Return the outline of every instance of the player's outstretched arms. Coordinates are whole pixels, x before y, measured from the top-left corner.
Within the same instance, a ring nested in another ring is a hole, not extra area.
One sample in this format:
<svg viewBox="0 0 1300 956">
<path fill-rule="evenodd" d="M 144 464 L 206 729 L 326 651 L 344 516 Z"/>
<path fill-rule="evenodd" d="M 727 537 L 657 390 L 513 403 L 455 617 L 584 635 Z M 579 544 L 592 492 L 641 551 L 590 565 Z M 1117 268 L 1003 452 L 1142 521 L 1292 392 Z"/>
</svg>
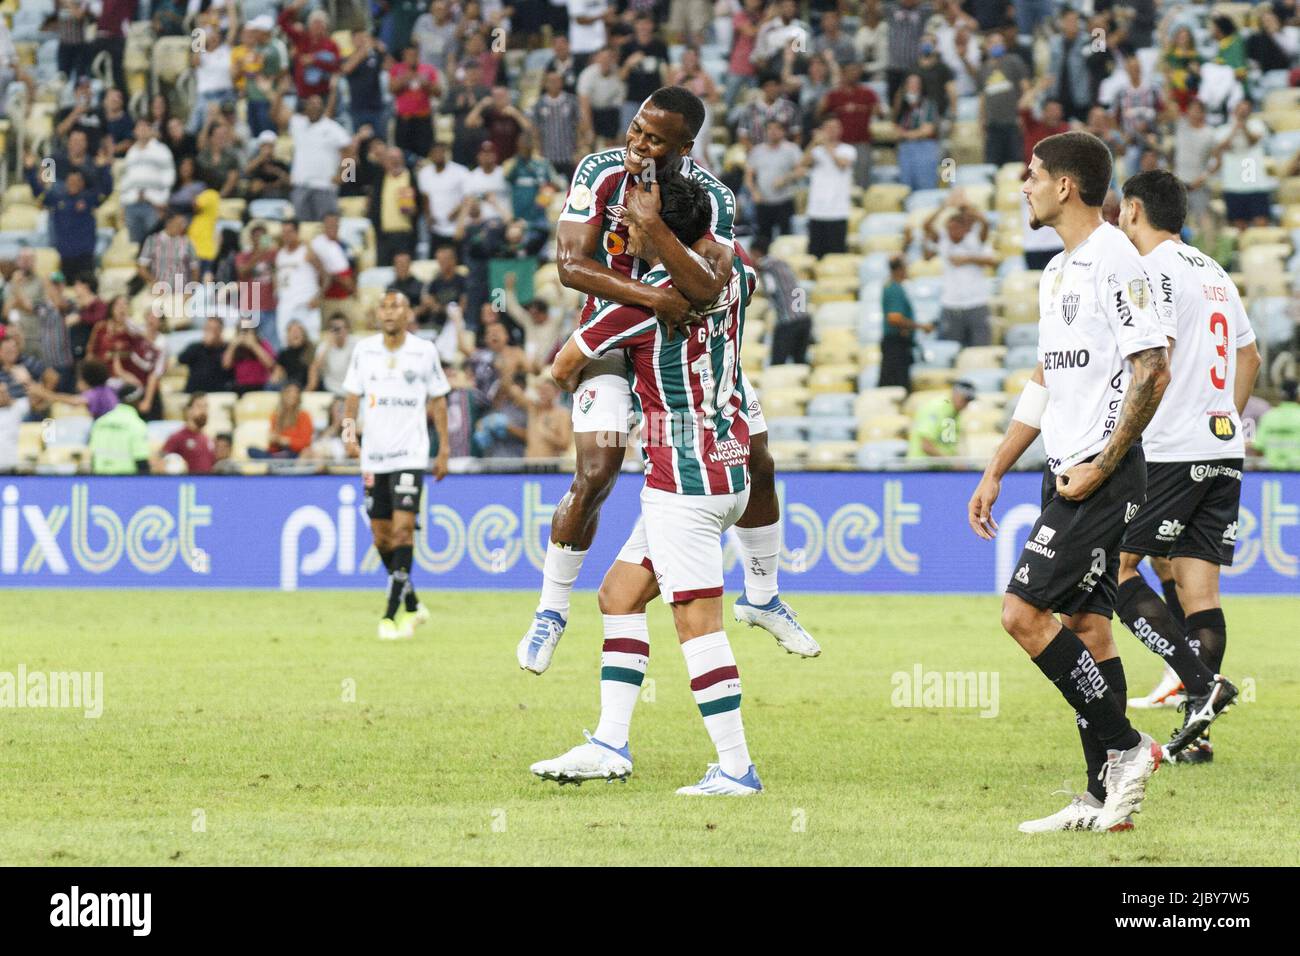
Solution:
<svg viewBox="0 0 1300 956">
<path fill-rule="evenodd" d="M 1047 391 L 1043 386 L 1043 370 L 1040 364 L 1027 384 L 1017 405 L 1008 429 L 985 470 L 968 504 L 968 522 L 975 533 L 986 540 L 992 540 L 996 535 L 998 528 L 991 511 L 999 496 L 1002 478 L 1019 459 L 1039 435 L 1042 414 L 1047 402 Z"/>
<path fill-rule="evenodd" d="M 1068 500 L 1075 501 L 1086 499 L 1110 476 L 1133 444 L 1140 437 L 1157 409 L 1170 380 L 1170 374 L 1167 347 L 1161 346 L 1138 352 L 1129 357 L 1133 368 L 1133 377 L 1122 405 L 1118 422 L 1105 448 L 1092 461 L 1075 465 L 1057 478 L 1058 493 Z"/>
</svg>

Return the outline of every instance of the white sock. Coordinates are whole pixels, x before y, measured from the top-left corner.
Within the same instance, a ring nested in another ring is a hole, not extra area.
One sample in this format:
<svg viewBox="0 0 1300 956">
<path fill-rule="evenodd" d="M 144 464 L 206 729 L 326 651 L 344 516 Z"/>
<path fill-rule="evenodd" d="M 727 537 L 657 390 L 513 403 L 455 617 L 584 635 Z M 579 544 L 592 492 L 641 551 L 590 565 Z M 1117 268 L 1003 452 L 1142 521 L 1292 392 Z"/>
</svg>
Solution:
<svg viewBox="0 0 1300 956">
<path fill-rule="evenodd" d="M 577 551 L 549 541 L 544 564 L 544 580 L 537 612 L 548 610 L 556 611 L 567 621 L 570 605 L 570 594 L 574 583 L 579 574 L 587 554 L 587 550 Z"/>
<path fill-rule="evenodd" d="M 752 605 L 764 605 L 778 595 L 778 568 L 782 541 L 780 520 L 770 525 L 756 528 L 734 527 L 742 554 L 746 597 Z"/>
<path fill-rule="evenodd" d="M 681 644 L 691 682 L 691 688 L 709 734 L 717 750 L 721 769 L 731 777 L 741 777 L 748 771 L 751 761 L 745 738 L 740 710 L 741 686 L 734 658 L 725 632 L 720 631 L 689 640 Z"/>
<path fill-rule="evenodd" d="M 630 722 L 647 666 L 650 651 L 645 613 L 624 615 L 603 615 L 604 641 L 601 658 L 601 713 L 599 723 L 593 736 L 603 743 L 619 749 L 628 743 Z"/>
</svg>

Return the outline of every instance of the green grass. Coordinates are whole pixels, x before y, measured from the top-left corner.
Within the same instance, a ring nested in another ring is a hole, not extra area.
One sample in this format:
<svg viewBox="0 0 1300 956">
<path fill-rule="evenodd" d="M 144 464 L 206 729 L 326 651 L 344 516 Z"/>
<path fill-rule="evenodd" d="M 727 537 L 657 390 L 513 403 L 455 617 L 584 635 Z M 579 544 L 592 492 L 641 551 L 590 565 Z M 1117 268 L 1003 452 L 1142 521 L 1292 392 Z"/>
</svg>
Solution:
<svg viewBox="0 0 1300 956">
<path fill-rule="evenodd" d="M 1290 736 L 1300 717 L 1300 661 L 1294 647 L 1300 599 L 1231 599 L 1229 673 L 1254 680 L 1254 701 L 1238 705 L 1215 729 L 1218 760 L 1212 767 L 1164 768 L 1154 779 L 1134 833 L 1022 836 L 1014 825 L 1064 805 L 1052 792 L 1067 778 L 1081 788 L 1083 775 L 1074 723 L 1065 703 L 999 628 L 997 599 L 790 595 L 826 650 L 816 662 L 790 658 L 763 632 L 730 626 L 743 681 L 746 733 L 768 793 L 751 800 L 687 800 L 672 790 L 699 777 L 713 752 L 692 701 L 665 607 L 651 609 L 653 701 L 639 703 L 632 731 L 637 771 L 630 783 L 559 788 L 531 777 L 528 764 L 568 749 L 597 721 L 599 621 L 592 594 L 579 595 L 554 667 L 541 679 L 515 669 L 514 646 L 532 611 L 532 594 L 425 593 L 435 621 L 410 642 L 376 642 L 377 595 L 369 593 L 6 591 L 0 631 L 0 669 L 103 671 L 105 708 L 99 720 L 60 710 L 0 709 L 0 864 L 955 864 L 1297 864 L 1292 817 L 1299 773 Z M 988 720 L 974 710 L 894 708 L 890 675 L 919 663 L 927 670 L 998 672 L 1000 713 Z M 1123 630 L 1117 636 L 1134 694 L 1150 688 L 1160 663 Z M 1137 713 L 1138 725 L 1165 740 L 1177 717 L 1171 710 Z M 344 700 L 345 682 L 355 682 L 355 703 Z"/>
</svg>

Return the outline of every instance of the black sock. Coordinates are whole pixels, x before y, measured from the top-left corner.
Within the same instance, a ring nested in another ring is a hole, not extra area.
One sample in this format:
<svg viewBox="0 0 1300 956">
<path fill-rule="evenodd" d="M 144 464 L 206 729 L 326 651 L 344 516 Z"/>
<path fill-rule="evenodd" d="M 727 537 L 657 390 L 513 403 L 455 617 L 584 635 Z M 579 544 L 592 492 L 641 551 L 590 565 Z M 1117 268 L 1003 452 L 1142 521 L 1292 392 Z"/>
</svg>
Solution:
<svg viewBox="0 0 1300 956">
<path fill-rule="evenodd" d="M 1107 760 L 1106 748 L 1098 739 L 1082 716 L 1076 712 L 1076 717 L 1087 768 L 1087 792 L 1100 801 L 1104 802 L 1106 794 L 1104 784 L 1100 776 L 1101 771 Z M 1098 663 L 1097 667 L 1105 678 L 1113 694 L 1126 708 L 1127 685 L 1121 658 L 1115 657 Z"/>
<path fill-rule="evenodd" d="M 1124 703 L 1117 701 L 1113 692 L 1089 651 L 1075 633 L 1063 625 L 1056 636 L 1034 661 L 1047 678 L 1052 681 L 1077 713 L 1082 716 L 1101 744 L 1108 749 L 1127 750 L 1137 745 L 1141 738 L 1128 721 L 1124 713 Z"/>
<path fill-rule="evenodd" d="M 1212 608 L 1194 613 L 1187 618 L 1187 630 L 1189 641 L 1199 641 L 1200 656 L 1205 667 L 1213 674 L 1220 673 L 1226 648 L 1226 622 L 1221 608 Z"/>
<path fill-rule="evenodd" d="M 1182 631 L 1186 633 L 1186 619 L 1177 593 L 1176 582 L 1172 579 L 1161 581 L 1165 603 L 1174 621 Z"/>
<path fill-rule="evenodd" d="M 391 572 L 391 562 L 393 553 L 391 550 L 385 551 L 379 550 L 378 553 L 385 569 Z"/>
<path fill-rule="evenodd" d="M 409 571 L 413 563 L 413 547 L 409 547 L 405 550 L 408 552 L 405 559 L 408 572 L 408 577 L 406 587 L 403 592 L 404 607 L 407 612 L 415 612 L 418 607 L 418 598 L 412 581 L 410 577 Z"/>
<path fill-rule="evenodd" d="M 399 546 L 393 550 L 390 565 L 390 577 L 387 608 L 385 617 L 390 619 L 394 617 L 402 601 L 404 593 L 409 586 L 410 569 L 412 560 L 413 550 L 412 546 Z"/>
<path fill-rule="evenodd" d="M 1168 608 L 1139 574 L 1119 585 L 1115 613 L 1127 627 L 1147 648 L 1167 662 L 1179 676 L 1189 693 L 1200 696 L 1208 691 L 1213 679 L 1213 673 L 1190 646 L 1187 633 L 1178 626 Z"/>
</svg>

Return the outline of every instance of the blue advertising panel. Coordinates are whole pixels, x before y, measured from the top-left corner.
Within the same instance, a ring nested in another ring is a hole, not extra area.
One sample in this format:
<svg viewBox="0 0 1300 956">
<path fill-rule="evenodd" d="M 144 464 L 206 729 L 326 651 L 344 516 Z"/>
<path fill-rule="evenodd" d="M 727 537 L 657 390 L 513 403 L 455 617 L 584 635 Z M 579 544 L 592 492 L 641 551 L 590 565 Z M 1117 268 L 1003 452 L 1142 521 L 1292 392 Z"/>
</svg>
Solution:
<svg viewBox="0 0 1300 956">
<path fill-rule="evenodd" d="M 0 477 L 0 587 L 195 587 L 295 589 L 377 587 L 385 574 L 371 543 L 358 477 L 88 477 Z M 779 483 L 784 518 L 783 589 L 834 592 L 996 593 L 1002 589 L 1038 512 L 1039 476 L 1030 473 L 1008 475 L 994 514 L 1002 530 L 995 543 L 976 538 L 966 523 L 966 503 L 978 479 L 974 473 L 789 473 Z M 415 548 L 416 575 L 426 586 L 475 589 L 532 589 L 538 587 L 552 511 L 569 486 L 568 475 L 475 475 L 427 483 Z M 1300 594 L 1300 473 L 1246 473 L 1236 536 L 1236 563 L 1225 571 L 1224 590 L 1241 593 Z M 595 588 L 637 519 L 641 477 L 626 473 L 603 509 L 599 532 L 577 587 Z M 727 542 L 728 587 L 738 589 L 743 579 L 734 543 Z"/>
</svg>

